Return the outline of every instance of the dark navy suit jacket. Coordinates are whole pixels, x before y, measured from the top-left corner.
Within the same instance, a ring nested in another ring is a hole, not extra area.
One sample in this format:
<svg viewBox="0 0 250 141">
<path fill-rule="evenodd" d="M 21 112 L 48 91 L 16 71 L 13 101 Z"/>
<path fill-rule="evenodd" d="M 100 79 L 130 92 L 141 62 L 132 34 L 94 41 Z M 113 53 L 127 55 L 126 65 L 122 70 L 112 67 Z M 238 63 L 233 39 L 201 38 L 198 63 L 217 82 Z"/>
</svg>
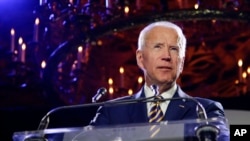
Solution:
<svg viewBox="0 0 250 141">
<path fill-rule="evenodd" d="M 124 124 L 143 123 L 147 123 L 149 120 L 147 114 L 147 108 L 146 103 L 134 103 L 132 104 L 119 105 L 111 106 L 103 106 L 98 109 L 95 117 L 90 123 L 90 125 L 99 126 L 119 125 Z M 197 119 L 197 110 L 196 112 L 197 103 L 191 100 L 183 100 L 171 100 L 166 111 L 164 119 L 166 121 L 189 120 L 193 119 Z M 203 98 L 194 98 L 202 104 L 206 112 L 208 118 L 216 117 L 219 118 L 225 118 L 223 106 L 218 102 L 211 100 Z M 139 92 L 134 95 L 122 97 L 114 100 L 123 100 L 143 98 L 145 97 L 144 91 L 142 88 Z M 176 91 L 173 97 L 176 98 L 181 97 L 186 98 L 190 98 L 190 96 L 181 90 L 182 89 L 178 86 Z M 227 125 L 223 125 L 223 122 L 221 128 L 227 129 Z M 228 137 L 229 133 L 227 132 L 223 134 Z M 229 140 L 227 137 L 225 140 Z"/>
</svg>

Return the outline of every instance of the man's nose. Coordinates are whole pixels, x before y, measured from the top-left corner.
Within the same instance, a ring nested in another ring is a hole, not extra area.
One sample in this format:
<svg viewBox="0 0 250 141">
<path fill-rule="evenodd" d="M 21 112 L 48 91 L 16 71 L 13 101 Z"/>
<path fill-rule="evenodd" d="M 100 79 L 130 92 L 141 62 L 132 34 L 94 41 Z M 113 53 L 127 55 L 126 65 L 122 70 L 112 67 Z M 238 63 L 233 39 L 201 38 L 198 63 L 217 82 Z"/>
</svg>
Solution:
<svg viewBox="0 0 250 141">
<path fill-rule="evenodd" d="M 164 49 L 164 53 L 162 55 L 162 60 L 167 61 L 171 61 L 171 56 L 170 52 L 168 48 L 167 47 L 165 51 Z"/>
<path fill-rule="evenodd" d="M 171 57 L 170 56 L 166 56 L 162 58 L 162 60 L 167 61 L 171 61 Z"/>
</svg>

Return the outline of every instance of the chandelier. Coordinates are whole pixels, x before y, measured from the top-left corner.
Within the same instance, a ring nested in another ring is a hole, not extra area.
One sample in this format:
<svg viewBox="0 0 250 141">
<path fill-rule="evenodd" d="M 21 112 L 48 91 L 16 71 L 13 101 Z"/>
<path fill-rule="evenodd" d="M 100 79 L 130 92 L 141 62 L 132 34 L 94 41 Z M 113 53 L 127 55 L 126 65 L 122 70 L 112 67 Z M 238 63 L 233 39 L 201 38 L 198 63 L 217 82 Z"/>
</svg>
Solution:
<svg viewBox="0 0 250 141">
<path fill-rule="evenodd" d="M 31 43 L 25 45 L 20 38 L 19 41 L 20 50 L 16 51 L 12 50 L 12 58 L 15 68 L 16 75 L 21 76 L 26 81 L 18 80 L 22 86 L 29 85 L 34 77 L 41 80 L 41 84 L 45 89 L 46 97 L 52 101 L 58 100 L 66 104 L 74 104 L 88 102 L 99 87 L 106 87 L 109 93 L 104 100 L 131 94 L 139 90 L 143 82 L 143 74 L 136 65 L 135 58 L 135 53 L 137 41 L 137 36 L 141 28 L 151 22 L 163 20 L 173 21 L 181 26 L 188 39 L 188 49 L 196 53 L 195 55 L 199 56 L 198 52 L 202 55 L 210 57 L 212 46 L 221 41 L 230 39 L 234 37 L 237 43 L 239 38 L 244 39 L 250 35 L 248 22 L 250 21 L 250 17 L 249 13 L 250 9 L 248 1 L 232 0 L 221 1 L 197 0 L 190 1 L 182 0 L 175 1 L 173 0 L 167 1 L 161 0 L 157 1 L 143 0 L 55 0 L 40 0 L 40 5 L 34 9 L 34 36 Z M 196 71 L 193 66 L 192 69 L 188 69 L 186 74 L 179 80 L 181 85 L 188 90 L 199 93 L 199 90 L 193 89 L 194 84 L 206 81 L 203 76 L 197 74 L 196 79 L 192 81 L 189 70 Z M 235 79 L 241 80 L 239 84 L 243 84 L 241 73 L 235 77 L 230 78 L 229 86 L 235 84 Z M 28 59 L 25 53 L 25 48 L 33 48 L 31 52 L 33 59 Z M 187 56 L 188 67 L 196 64 L 191 64 L 195 56 Z M 245 55 L 238 53 L 235 57 L 239 59 L 247 60 Z M 247 92 L 241 87 L 246 85 L 241 85 L 237 93 L 241 94 Z M 218 76 L 208 76 L 216 78 L 210 79 L 208 83 L 213 83 Z M 211 90 L 215 93 L 219 93 L 221 90 Z M 227 43 L 222 45 L 231 49 Z M 30 72 L 34 72 L 34 76 L 29 76 Z M 215 73 L 217 68 L 210 72 Z M 210 58 L 210 60 L 216 60 L 216 58 Z M 203 67 L 209 67 L 200 64 L 199 65 Z M 232 63 L 237 65 L 237 61 Z"/>
</svg>

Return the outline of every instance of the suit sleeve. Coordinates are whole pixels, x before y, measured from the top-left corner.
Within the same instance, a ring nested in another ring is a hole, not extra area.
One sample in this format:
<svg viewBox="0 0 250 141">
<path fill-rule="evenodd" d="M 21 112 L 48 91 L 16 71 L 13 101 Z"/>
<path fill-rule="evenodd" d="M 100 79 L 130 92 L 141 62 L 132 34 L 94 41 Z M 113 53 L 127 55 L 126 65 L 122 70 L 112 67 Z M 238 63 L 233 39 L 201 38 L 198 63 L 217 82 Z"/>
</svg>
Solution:
<svg viewBox="0 0 250 141">
<path fill-rule="evenodd" d="M 99 107 L 94 118 L 90 121 L 90 125 L 96 126 L 96 125 L 100 126 L 98 125 L 109 125 L 108 114 L 107 109 L 102 106 L 100 107 Z"/>
<path fill-rule="evenodd" d="M 205 99 L 201 99 L 200 101 L 201 103 L 204 107 L 206 111 L 208 119 L 213 118 L 215 118 L 222 119 L 215 122 L 209 122 L 214 125 L 219 129 L 219 133 L 218 140 L 221 141 L 229 141 L 229 126 L 227 120 L 225 116 L 224 109 L 221 103 L 216 101 Z"/>
</svg>

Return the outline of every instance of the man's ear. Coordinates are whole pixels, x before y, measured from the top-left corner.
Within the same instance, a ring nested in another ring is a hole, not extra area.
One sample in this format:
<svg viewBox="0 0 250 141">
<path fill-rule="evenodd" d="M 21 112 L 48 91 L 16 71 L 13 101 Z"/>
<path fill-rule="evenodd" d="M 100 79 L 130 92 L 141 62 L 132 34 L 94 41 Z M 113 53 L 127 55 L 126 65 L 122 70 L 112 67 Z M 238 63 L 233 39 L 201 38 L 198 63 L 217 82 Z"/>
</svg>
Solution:
<svg viewBox="0 0 250 141">
<path fill-rule="evenodd" d="M 143 69 L 144 67 L 142 61 L 143 61 L 142 52 L 141 50 L 137 50 L 136 53 L 136 58 L 137 64 L 139 67 L 139 68 Z"/>
<path fill-rule="evenodd" d="M 180 72 L 181 74 L 184 68 L 185 57 L 182 57 L 181 59 Z"/>
</svg>

